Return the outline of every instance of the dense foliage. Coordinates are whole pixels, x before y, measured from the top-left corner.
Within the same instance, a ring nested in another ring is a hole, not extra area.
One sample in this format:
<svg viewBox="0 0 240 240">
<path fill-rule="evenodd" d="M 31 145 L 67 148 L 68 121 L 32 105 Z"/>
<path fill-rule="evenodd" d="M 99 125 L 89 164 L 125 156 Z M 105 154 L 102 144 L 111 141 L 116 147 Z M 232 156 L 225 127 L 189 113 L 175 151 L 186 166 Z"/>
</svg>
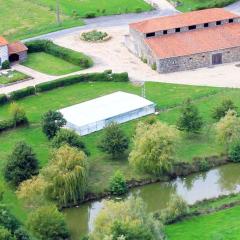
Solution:
<svg viewBox="0 0 240 240">
<path fill-rule="evenodd" d="M 126 181 L 123 175 L 120 171 L 116 171 L 115 173 L 110 180 L 110 192 L 115 195 L 120 195 L 126 193 L 128 189 L 126 182 Z"/>
<path fill-rule="evenodd" d="M 200 116 L 197 108 L 192 104 L 190 99 L 187 99 L 184 103 L 182 108 L 181 110 L 181 114 L 178 120 L 177 125 L 179 130 L 185 131 L 189 133 L 198 133 L 202 127 L 203 123 L 201 116 Z"/>
<path fill-rule="evenodd" d="M 81 136 L 77 134 L 77 133 L 72 130 L 68 129 L 60 129 L 57 133 L 55 137 L 52 140 L 52 145 L 54 148 L 58 148 L 64 145 L 68 144 L 69 146 L 79 148 L 77 149 L 84 151 L 85 153 L 89 153 L 88 152 L 84 143 L 81 138 Z"/>
<path fill-rule="evenodd" d="M 15 126 L 27 123 L 28 121 L 27 117 L 26 116 L 25 110 L 20 106 L 17 103 L 13 102 L 10 106 L 10 111 L 9 109 L 11 118 L 13 121 Z"/>
<path fill-rule="evenodd" d="M 53 157 L 49 164 L 44 168 L 42 173 L 46 182 L 48 183 L 47 188 L 47 193 L 50 198 L 56 201 L 59 205 L 64 206 L 71 204 L 76 204 L 80 200 L 84 198 L 87 187 L 88 169 L 88 164 L 86 156 L 84 152 L 80 151 L 76 148 L 73 148 L 65 144 L 54 152 Z"/>
<path fill-rule="evenodd" d="M 233 110 L 236 111 L 237 109 L 237 108 L 234 104 L 232 100 L 228 99 L 224 99 L 219 105 L 214 108 L 212 116 L 214 118 L 212 119 L 219 120 L 226 115 L 226 114 L 229 110 Z"/>
<path fill-rule="evenodd" d="M 122 154 L 128 149 L 129 141 L 129 140 L 125 134 L 117 123 L 112 122 L 104 129 L 104 133 L 99 145 L 99 147 L 102 151 L 112 155 L 114 157 L 116 157 Z"/>
<path fill-rule="evenodd" d="M 48 139 L 52 139 L 60 129 L 62 127 L 66 124 L 66 120 L 64 119 L 62 114 L 60 112 L 56 111 L 49 110 L 49 111 L 45 113 L 42 117 L 42 130 L 48 138 Z"/>
<path fill-rule="evenodd" d="M 10 62 L 8 60 L 4 60 L 6 61 L 2 62 L 2 67 L 1 65 L 2 69 L 9 69 L 10 67 Z"/>
<path fill-rule="evenodd" d="M 232 146 L 229 147 L 229 151 L 228 154 L 231 161 L 236 162 L 240 162 L 240 142 L 239 140 L 237 141 L 230 145 Z"/>
<path fill-rule="evenodd" d="M 216 125 L 216 132 L 218 141 L 226 146 L 227 148 L 233 143 L 240 140 L 240 119 L 237 117 L 237 113 L 235 111 L 231 110 L 229 110 L 225 116 L 226 117 L 221 118 L 219 122 Z"/>
<path fill-rule="evenodd" d="M 111 201 L 104 201 L 104 207 L 99 213 L 94 223 L 94 229 L 90 236 L 90 240 L 109 239 L 115 240 L 119 239 L 130 240 L 161 240 L 165 238 L 162 231 L 162 226 L 160 222 L 154 219 L 152 215 L 147 213 L 145 205 L 141 198 L 136 198 L 132 197 L 124 201 L 119 202 Z"/>
<path fill-rule="evenodd" d="M 84 53 L 77 52 L 73 50 L 54 44 L 52 41 L 48 40 L 36 40 L 28 42 L 25 43 L 28 48 L 28 52 L 30 53 L 37 52 L 45 52 L 52 55 L 60 58 L 71 63 L 82 67 L 83 68 L 87 68 L 92 66 L 93 64 L 91 58 L 83 54 Z"/>
<path fill-rule="evenodd" d="M 182 217 L 187 215 L 189 211 L 189 208 L 187 204 L 181 197 L 177 196 L 174 195 L 169 201 L 167 207 L 163 210 L 162 210 L 160 214 L 160 218 L 165 224 L 169 224 L 181 219 Z"/>
<path fill-rule="evenodd" d="M 38 161 L 35 154 L 30 146 L 28 145 L 24 142 L 18 142 L 14 147 L 12 153 L 8 156 L 8 160 L 4 170 L 4 175 L 7 181 L 11 182 L 12 184 L 16 186 L 20 184 L 23 181 L 30 178 L 34 175 L 38 174 Z"/>
<path fill-rule="evenodd" d="M 139 170 L 145 172 L 157 175 L 161 174 L 171 169 L 174 161 L 174 157 L 176 145 L 178 138 L 178 130 L 173 127 L 158 121 L 150 125 L 140 122 L 137 126 L 135 135 L 133 141 L 133 146 L 129 156 L 130 165 Z"/>
<path fill-rule="evenodd" d="M 67 227 L 65 223 L 63 214 L 59 212 L 57 208 L 53 206 L 45 206 L 37 209 L 35 211 L 31 213 L 29 218 L 28 221 L 28 227 L 33 234 L 35 236 L 40 240 L 61 240 L 68 239 L 69 237 L 69 233 Z"/>
</svg>

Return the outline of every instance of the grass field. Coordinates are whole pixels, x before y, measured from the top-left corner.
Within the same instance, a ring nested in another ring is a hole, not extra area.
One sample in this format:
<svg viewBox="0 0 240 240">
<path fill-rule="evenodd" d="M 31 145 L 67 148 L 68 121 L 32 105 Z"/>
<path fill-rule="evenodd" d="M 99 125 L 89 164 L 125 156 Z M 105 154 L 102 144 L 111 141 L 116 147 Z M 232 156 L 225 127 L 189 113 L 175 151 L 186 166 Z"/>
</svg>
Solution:
<svg viewBox="0 0 240 240">
<path fill-rule="evenodd" d="M 186 12 L 201 9 L 205 8 L 222 7 L 226 6 L 237 1 L 238 0 L 180 0 L 181 4 L 177 7 L 177 9 L 183 12 Z M 173 0 L 176 2 L 177 2 L 177 0 Z"/>
<path fill-rule="evenodd" d="M 28 97 L 17 102 L 26 110 L 30 123 L 30 127 L 19 128 L 5 132 L 0 134 L 0 154 L 1 158 L 0 165 L 0 171 L 5 163 L 7 155 L 10 153 L 15 143 L 20 140 L 24 140 L 32 146 L 38 157 L 41 167 L 47 163 L 51 151 L 50 144 L 47 139 L 43 134 L 41 130 L 40 122 L 42 114 L 50 109 L 56 110 L 71 105 L 97 97 L 109 93 L 120 90 L 141 95 L 141 88 L 128 83 L 110 83 L 96 82 L 94 83 L 82 83 L 66 87 L 53 90 L 36 96 Z M 199 87 L 179 85 L 155 83 L 146 83 L 146 92 L 147 98 L 155 102 L 158 108 L 167 110 L 159 114 L 159 119 L 172 124 L 176 122 L 179 112 L 178 106 L 188 97 L 193 99 L 199 108 L 205 122 L 206 127 L 201 135 L 192 139 L 184 138 L 178 149 L 177 159 L 182 160 L 191 161 L 192 157 L 213 155 L 221 153 L 222 147 L 215 143 L 210 131 L 209 123 L 212 123 L 211 117 L 211 108 L 226 96 L 230 96 L 240 108 L 240 91 L 236 90 L 206 87 Z M 108 185 L 109 178 L 117 168 L 123 171 L 127 179 L 135 178 L 136 179 L 144 178 L 149 176 L 134 172 L 128 165 L 127 157 L 124 157 L 118 161 L 114 161 L 104 154 L 99 151 L 97 144 L 103 132 L 99 132 L 83 137 L 83 139 L 91 153 L 89 160 L 91 166 L 89 182 L 90 186 L 90 190 L 96 192 L 104 190 Z M 17 200 L 12 189 L 6 186 L 6 194 L 4 200 L 7 203 L 11 202 L 12 206 L 12 211 L 19 217 L 24 220 L 26 216 L 20 206 L 21 204 Z M 132 121 L 122 125 L 123 130 L 130 136 L 132 136 L 137 121 Z M 9 105 L 0 106 L 0 119 L 7 119 L 9 115 L 8 111 Z M 0 182 L 3 182 L 2 176 Z"/>
<path fill-rule="evenodd" d="M 61 25 L 56 25 L 55 0 L 14 0 L 0 0 L 1 11 L 0 18 L 0 33 L 10 41 L 18 39 L 23 39 L 35 36 L 41 34 L 75 26 L 83 25 L 83 20 L 80 18 L 72 17 L 72 10 L 78 11 L 82 17 L 88 12 L 94 11 L 99 15 L 108 15 L 127 12 L 134 12 L 136 8 L 140 8 L 145 11 L 149 10 L 152 8 L 142 0 L 130 0 L 132 1 L 124 0 L 85 0 L 72 0 L 70 1 L 60 0 L 61 19 L 62 21 Z M 98 9 L 102 9 L 104 8 L 107 12 L 97 12 Z"/>
<path fill-rule="evenodd" d="M 49 54 L 44 52 L 39 52 L 35 53 L 32 53 L 28 54 L 28 58 L 27 59 L 23 64 L 23 65 L 33 69 L 40 72 L 51 75 L 62 75 L 78 71 L 82 69 L 80 66 L 75 65 L 60 58 Z"/>
<path fill-rule="evenodd" d="M 192 218 L 181 222 L 176 224 L 168 225 L 165 229 L 169 240 L 212 240 L 240 240 L 240 227 L 239 223 L 240 215 L 240 206 L 237 206 L 230 209 L 224 210 L 214 213 L 207 215 Z"/>
<path fill-rule="evenodd" d="M 29 77 L 25 74 L 14 70 L 15 71 L 8 71 L 8 74 L 4 75 L 6 74 L 0 74 L 0 84 L 6 84 L 15 82 L 23 80 L 28 78 Z"/>
</svg>

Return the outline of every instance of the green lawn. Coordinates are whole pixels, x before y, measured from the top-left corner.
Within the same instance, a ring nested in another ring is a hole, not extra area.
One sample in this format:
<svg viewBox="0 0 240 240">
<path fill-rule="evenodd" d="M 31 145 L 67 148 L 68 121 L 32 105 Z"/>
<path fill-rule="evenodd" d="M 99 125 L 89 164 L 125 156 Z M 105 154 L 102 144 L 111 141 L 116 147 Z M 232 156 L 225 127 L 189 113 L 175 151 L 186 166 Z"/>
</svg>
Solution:
<svg viewBox="0 0 240 240">
<path fill-rule="evenodd" d="M 169 240 L 212 240 L 240 240 L 240 226 L 239 222 L 240 218 L 240 206 L 238 206 L 233 208 L 221 211 L 207 215 L 196 217 L 194 217 L 188 220 L 183 221 L 179 223 L 166 226 L 166 232 Z"/>
<path fill-rule="evenodd" d="M 10 153 L 15 143 L 20 140 L 24 140 L 31 145 L 36 153 L 41 165 L 44 166 L 49 159 L 50 151 L 50 145 L 47 139 L 41 131 L 40 122 L 42 114 L 50 109 L 56 110 L 65 107 L 116 91 L 120 90 L 141 95 L 141 88 L 128 83 L 113 83 L 95 82 L 93 83 L 81 83 L 66 87 L 57 89 L 34 96 L 23 99 L 17 102 L 26 110 L 30 122 L 30 126 L 4 132 L 0 134 L 0 171 L 5 164 L 7 155 Z M 216 144 L 209 130 L 208 123 L 213 123 L 210 117 L 212 107 L 226 96 L 230 96 L 240 108 L 240 90 L 218 88 L 189 86 L 148 82 L 146 85 L 146 92 L 147 98 L 155 102 L 160 110 L 168 110 L 159 114 L 159 119 L 174 124 L 179 112 L 178 106 L 188 97 L 194 99 L 200 110 L 206 124 L 206 126 L 203 134 L 193 139 L 184 138 L 180 145 L 178 150 L 177 159 L 190 161 L 194 156 L 203 156 L 219 154 L 222 150 L 222 147 Z M 122 157 L 119 161 L 114 161 L 104 154 L 99 151 L 97 144 L 102 135 L 102 131 L 83 137 L 83 139 L 91 153 L 89 158 L 90 166 L 90 179 L 89 177 L 90 190 L 96 192 L 101 191 L 107 187 L 110 176 L 118 169 L 123 171 L 127 179 L 135 178 L 136 179 L 144 178 L 149 176 L 134 172 L 128 165 L 127 156 Z M 26 215 L 19 206 L 20 205 L 15 196 L 12 189 L 6 186 L 6 195 L 4 201 L 13 203 L 12 210 L 17 216 L 24 220 Z M 123 130 L 130 136 L 132 136 L 137 120 L 126 123 L 122 125 Z M 9 105 L 0 106 L 0 120 L 9 118 L 8 109 Z"/>
<path fill-rule="evenodd" d="M 15 82 L 27 79 L 28 77 L 30 77 L 25 74 L 14 70 L 15 71 L 9 70 L 7 74 L 0 74 L 0 85 L 3 84 L 3 85 L 6 84 Z"/>
<path fill-rule="evenodd" d="M 62 12 L 70 17 L 73 13 L 73 11 L 76 11 L 81 17 L 85 17 L 86 12 L 87 13 L 94 13 L 97 15 L 95 16 L 109 15 L 125 13 L 134 12 L 139 8 L 143 11 L 147 11 L 152 9 L 152 7 L 148 4 L 142 0 L 130 0 L 132 1 L 126 0 L 80 0 L 82 1 L 76 0 L 67 1 L 65 0 L 60 0 L 60 7 Z M 54 8 L 56 1 L 57 0 L 38 0 L 37 2 L 42 5 L 47 6 L 51 8 Z M 30 0 L 30 1 L 35 2 L 34 0 Z"/>
<path fill-rule="evenodd" d="M 130 0 L 132 1 L 124 0 L 73 0 L 69 1 L 63 0 L 60 1 L 61 18 L 62 22 L 60 26 L 56 24 L 56 13 L 55 8 L 56 0 L 0 0 L 1 11 L 0 18 L 0 31 L 1 35 L 5 36 L 9 41 L 19 39 L 23 39 L 58 30 L 76 26 L 83 25 L 83 21 L 81 18 L 72 16 L 73 11 L 78 11 L 82 18 L 88 12 L 96 12 L 97 15 L 108 15 L 126 12 L 134 12 L 136 8 L 140 8 L 145 11 L 149 10 L 152 8 L 142 0 Z M 101 10 L 106 9 L 105 13 Z M 99 8 L 101 11 L 97 12 Z"/>
<path fill-rule="evenodd" d="M 35 52 L 37 53 L 32 53 L 28 54 L 28 58 L 27 59 L 23 64 L 23 65 L 33 69 L 40 72 L 51 75 L 62 75 L 78 71 L 82 69 L 80 66 L 75 65 L 60 58 L 49 54 L 44 52 Z"/>
<path fill-rule="evenodd" d="M 237 1 L 238 0 L 172 0 L 175 2 L 181 2 L 181 4 L 176 8 L 179 10 L 183 12 L 186 12 L 200 9 L 218 7 L 223 7 L 228 5 Z"/>
</svg>

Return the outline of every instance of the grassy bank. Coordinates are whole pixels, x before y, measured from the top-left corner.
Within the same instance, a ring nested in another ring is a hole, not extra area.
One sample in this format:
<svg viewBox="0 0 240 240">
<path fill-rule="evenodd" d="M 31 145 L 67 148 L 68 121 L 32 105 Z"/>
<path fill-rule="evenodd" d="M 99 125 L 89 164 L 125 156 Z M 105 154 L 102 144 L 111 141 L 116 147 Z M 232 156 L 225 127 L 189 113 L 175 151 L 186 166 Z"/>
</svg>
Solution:
<svg viewBox="0 0 240 240">
<path fill-rule="evenodd" d="M 0 22 L 5 24 L 0 24 L 0 29 L 1 35 L 5 36 L 9 41 L 28 38 L 42 34 L 76 26 L 84 25 L 82 18 L 89 12 L 96 12 L 96 16 L 118 14 L 128 12 L 133 12 L 138 8 L 142 9 L 142 11 L 147 11 L 151 9 L 151 6 L 147 4 L 142 0 L 133 0 L 129 1 L 125 0 L 118 1 L 110 0 L 84 0 L 80 1 L 76 0 L 66 1 L 62 0 L 60 1 L 61 21 L 61 26 L 56 23 L 56 0 L 40 0 L 36 1 L 30 0 L 0 0 L 1 11 L 0 18 Z M 73 13 L 76 11 L 77 15 Z"/>
<path fill-rule="evenodd" d="M 169 239 L 174 240 L 193 240 L 191 239 L 198 240 L 203 240 L 201 239 L 208 240 L 220 239 L 229 240 L 236 240 L 240 239 L 240 227 L 239 223 L 240 205 L 235 207 L 231 208 L 210 214 L 191 218 L 191 219 L 180 222 L 176 224 L 168 225 L 165 230 Z"/>
<path fill-rule="evenodd" d="M 32 146 L 38 157 L 41 167 L 47 163 L 51 151 L 49 142 L 42 132 L 40 124 L 42 114 L 50 109 L 56 110 L 68 106 L 110 93 L 120 90 L 141 95 L 141 88 L 128 83 L 95 82 L 93 83 L 82 83 L 42 93 L 37 96 L 28 97 L 17 102 L 24 108 L 30 121 L 30 126 L 7 131 L 0 134 L 0 155 L 2 160 L 0 163 L 0 170 L 4 166 L 7 156 L 11 151 L 15 143 L 20 140 L 24 140 Z M 148 99 L 153 101 L 157 104 L 157 108 L 164 111 L 159 114 L 159 119 L 174 125 L 179 114 L 179 107 L 187 97 L 194 99 L 196 105 L 198 106 L 205 123 L 205 128 L 202 134 L 193 138 L 184 137 L 177 151 L 177 159 L 183 161 L 190 161 L 195 157 L 217 155 L 223 151 L 223 148 L 216 143 L 210 130 L 212 121 L 211 116 L 212 108 L 227 96 L 233 99 L 236 104 L 240 107 L 240 91 L 236 90 L 219 88 L 190 86 L 158 83 L 146 83 L 146 94 Z M 136 179 L 148 178 L 150 176 L 134 172 L 128 165 L 127 155 L 116 161 L 111 160 L 110 157 L 100 152 L 97 145 L 102 135 L 102 131 L 82 137 L 92 155 L 89 157 L 90 167 L 90 174 L 89 183 L 90 191 L 95 192 L 103 191 L 108 185 L 109 178 L 115 170 L 120 169 L 125 175 L 128 180 L 133 178 Z M 6 193 L 4 201 L 13 203 L 12 211 L 23 220 L 27 216 L 22 213 L 21 204 L 17 201 L 13 190 L 6 186 Z M 137 121 L 132 121 L 121 125 L 123 130 L 131 137 L 133 133 Z M 9 115 L 8 111 L 9 103 L 0 107 L 0 119 L 7 119 Z M 0 181 L 4 182 L 1 177 Z"/>
</svg>

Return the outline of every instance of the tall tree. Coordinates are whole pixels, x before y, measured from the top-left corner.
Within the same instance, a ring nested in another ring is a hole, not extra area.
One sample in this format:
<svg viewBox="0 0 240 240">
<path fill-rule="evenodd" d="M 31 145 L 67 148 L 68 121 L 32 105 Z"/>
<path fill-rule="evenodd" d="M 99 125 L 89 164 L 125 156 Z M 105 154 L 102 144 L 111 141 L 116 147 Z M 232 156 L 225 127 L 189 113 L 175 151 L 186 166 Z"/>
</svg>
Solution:
<svg viewBox="0 0 240 240">
<path fill-rule="evenodd" d="M 152 124 L 148 124 L 140 122 L 137 126 L 135 135 L 133 141 L 133 147 L 130 153 L 129 158 L 130 165 L 139 170 L 145 172 L 153 174 L 158 175 L 166 171 L 170 170 L 174 161 L 174 157 L 176 144 L 178 139 L 178 131 L 175 127 L 167 125 L 158 121 L 158 122 Z"/>
<path fill-rule="evenodd" d="M 43 169 L 42 173 L 45 180 L 48 183 L 47 188 L 47 193 L 50 198 L 57 201 L 59 205 L 64 206 L 70 204 L 76 204 L 79 200 L 83 199 L 86 191 L 87 186 L 88 170 L 88 165 L 87 158 L 83 151 L 79 151 L 77 148 L 73 148 L 67 145 L 64 145 L 55 151 L 52 159 L 48 166 Z"/>
<path fill-rule="evenodd" d="M 119 155 L 124 153 L 128 147 L 129 143 L 129 140 L 120 127 L 117 123 L 111 122 L 104 130 L 104 134 L 100 142 L 99 147 L 102 151 L 112 155 L 114 158 L 118 156 Z"/>
<path fill-rule="evenodd" d="M 184 103 L 182 108 L 181 110 L 181 114 L 178 120 L 177 125 L 178 129 L 181 130 L 185 131 L 189 133 L 198 133 L 202 127 L 203 123 L 201 116 L 199 114 L 198 110 L 192 103 L 190 99 L 187 99 Z"/>
<path fill-rule="evenodd" d="M 60 112 L 56 111 L 53 111 L 51 110 L 49 111 L 43 115 L 42 120 L 42 130 L 48 138 L 48 139 L 52 139 L 60 129 L 62 127 L 66 124 L 66 120 L 64 119 L 62 114 Z"/>
<path fill-rule="evenodd" d="M 30 178 L 34 175 L 38 174 L 38 167 L 39 169 L 38 162 L 36 156 L 31 147 L 24 142 L 18 142 L 15 146 L 12 153 L 8 156 L 8 160 L 4 170 L 4 173 L 6 180 L 10 182 L 16 186 L 18 185 L 23 181 Z"/>
</svg>

